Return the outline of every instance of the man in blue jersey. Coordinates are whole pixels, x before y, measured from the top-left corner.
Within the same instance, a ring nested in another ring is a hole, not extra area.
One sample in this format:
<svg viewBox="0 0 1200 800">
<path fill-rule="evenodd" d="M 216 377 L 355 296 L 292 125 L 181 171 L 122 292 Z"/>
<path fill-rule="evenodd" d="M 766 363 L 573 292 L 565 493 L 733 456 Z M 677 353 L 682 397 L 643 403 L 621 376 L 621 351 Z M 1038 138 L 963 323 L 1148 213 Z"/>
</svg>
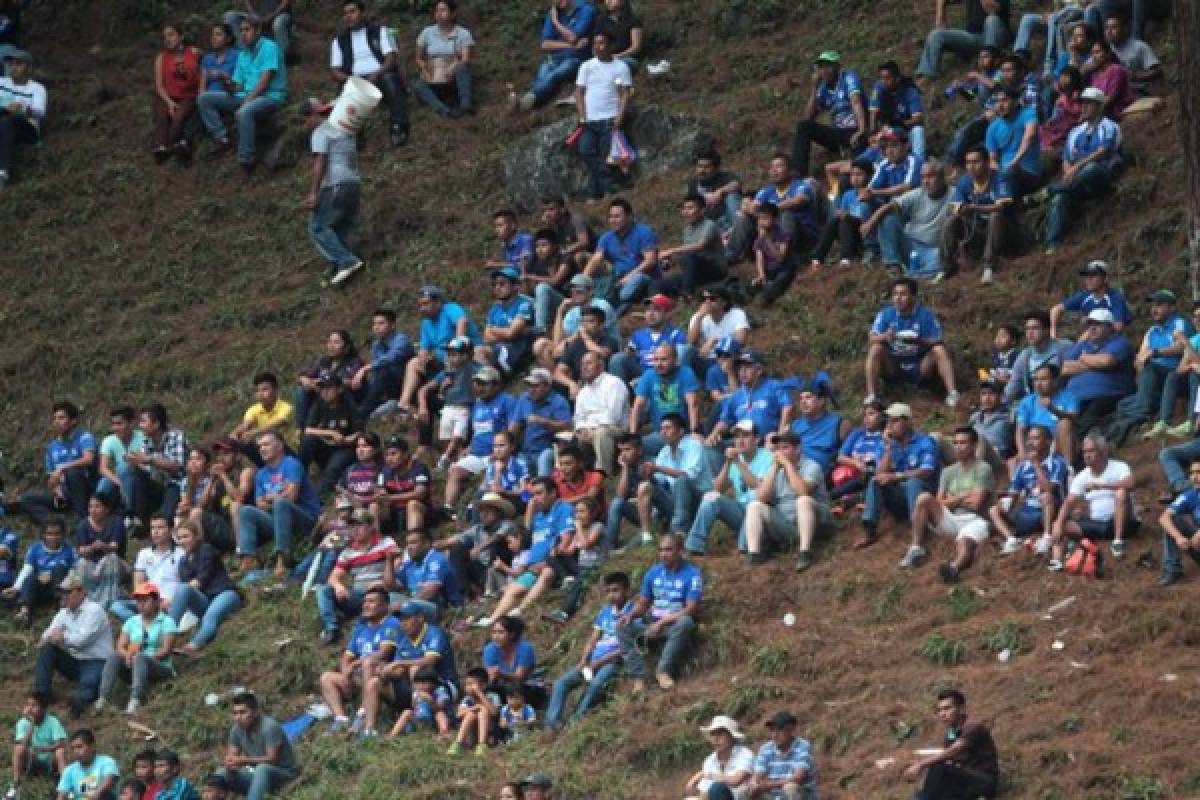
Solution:
<svg viewBox="0 0 1200 800">
<path fill-rule="evenodd" d="M 1183 576 L 1181 553 L 1187 553 L 1196 564 L 1200 565 L 1200 492 L 1200 461 L 1193 461 L 1188 468 L 1189 487 L 1179 494 L 1163 512 L 1158 520 L 1163 530 L 1163 571 L 1157 585 L 1166 588 L 1181 580 Z"/>
<path fill-rule="evenodd" d="M 516 399 L 502 391 L 500 372 L 493 367 L 483 367 L 474 376 L 475 401 L 470 410 L 469 426 L 470 442 L 467 453 L 452 465 L 448 473 L 445 491 L 445 504 L 452 512 L 470 480 L 483 474 L 486 468 L 492 452 L 492 442 L 495 432 L 509 429 L 514 417 Z"/>
<path fill-rule="evenodd" d="M 803 455 L 817 462 L 825 475 L 829 475 L 843 440 L 851 430 L 850 422 L 827 408 L 833 393 L 827 382 L 807 382 L 797 394 L 799 413 L 789 429 L 800 438 Z"/>
<path fill-rule="evenodd" d="M 522 371 L 532 357 L 532 328 L 534 320 L 533 300 L 519 292 L 521 275 L 517 268 L 508 266 L 493 270 L 491 286 L 495 302 L 488 313 L 483 333 L 483 347 L 477 350 L 482 362 L 498 367 L 505 377 Z"/>
<path fill-rule="evenodd" d="M 401 630 L 391 663 L 381 663 L 363 687 L 363 730 L 375 730 L 366 726 L 366 720 L 376 721 L 381 698 L 386 699 L 403 710 L 410 707 L 413 683 L 420 671 L 431 670 L 436 674 L 439 683 L 456 701 L 460 688 L 455 656 L 449 637 L 443 628 L 427 620 L 419 606 L 408 601 L 395 612 Z"/>
<path fill-rule="evenodd" d="M 559 86 L 575 77 L 580 66 L 591 54 L 591 39 L 596 17 L 595 8 L 585 0 L 553 0 L 542 25 L 540 48 L 545 57 L 539 66 L 534 80 L 529 90 L 518 98 L 515 91 L 510 91 L 509 103 L 512 110 L 528 111 L 550 100 Z"/>
<path fill-rule="evenodd" d="M 747 351 L 740 354 L 735 360 L 739 386 L 725 402 L 719 419 L 705 442 L 710 448 L 718 446 L 733 427 L 740 421 L 746 419 L 752 420 L 759 435 L 764 437 L 776 432 L 786 431 L 794 413 L 794 404 L 790 393 L 780 381 L 765 377 L 765 360 L 761 354 L 753 351 Z"/>
<path fill-rule="evenodd" d="M 1081 122 L 1069 132 L 1062 156 L 1062 168 L 1059 179 L 1050 185 L 1051 203 L 1046 225 L 1044 242 L 1047 254 L 1053 254 L 1061 245 L 1082 201 L 1104 194 L 1113 186 L 1121 168 L 1121 131 L 1118 124 L 1104 115 L 1106 96 L 1100 88 L 1090 87 L 1083 91 L 1080 97 L 1082 116 Z"/>
<path fill-rule="evenodd" d="M 256 473 L 253 504 L 243 504 L 240 510 L 237 549 L 243 574 L 258 566 L 255 552 L 260 542 L 270 539 L 273 543 L 276 578 L 286 579 L 291 562 L 292 549 L 297 540 L 307 535 L 312 529 L 320 513 L 319 497 L 299 460 L 287 454 L 284 443 L 278 432 L 270 431 L 260 435 L 256 441 L 264 464 Z"/>
<path fill-rule="evenodd" d="M 1009 488 L 1001 497 L 1008 497 L 1007 503 L 999 502 L 990 509 L 989 516 L 992 523 L 1005 539 L 1001 554 L 1015 553 L 1021 546 L 1021 538 L 1041 533 L 1036 545 L 1040 554 L 1048 553 L 1053 524 L 1060 506 L 1066 495 L 1070 472 L 1068 463 L 1060 454 L 1052 452 L 1052 433 L 1048 428 L 1036 424 L 1029 428 L 1022 446 L 1025 454 L 1013 470 Z"/>
<path fill-rule="evenodd" d="M 1111 312 L 1113 328 L 1118 334 L 1134 321 L 1132 311 L 1123 292 L 1119 289 L 1109 286 L 1108 282 L 1109 266 L 1104 260 L 1092 260 L 1078 273 L 1083 279 L 1084 286 L 1070 295 L 1050 309 L 1050 338 L 1058 338 L 1063 332 L 1060 327 L 1065 313 L 1077 314 L 1083 321 L 1093 309 L 1105 309 Z M 1080 327 L 1086 329 L 1086 322 Z"/>
<path fill-rule="evenodd" d="M 1141 422 L 1156 416 L 1157 420 L 1142 436 L 1147 439 L 1162 437 L 1168 432 L 1181 389 L 1186 396 L 1186 377 L 1178 371 L 1187 340 L 1196 332 L 1191 323 L 1185 316 L 1175 312 L 1177 297 L 1170 289 L 1159 289 L 1149 296 L 1151 324 L 1145 333 L 1134 363 L 1137 374 L 1137 393 L 1121 401 L 1118 407 L 1118 416 Z"/>
<path fill-rule="evenodd" d="M 1021 105 L 1022 93 L 1020 87 L 1008 85 L 1001 88 L 996 96 L 996 113 L 985 134 L 985 141 L 992 169 L 1004 177 L 1011 188 L 1015 198 L 1019 199 L 1037 189 L 1041 182 L 1040 146 L 1037 132 L 1038 120 L 1036 107 L 1025 107 Z"/>
<path fill-rule="evenodd" d="M 870 121 L 870 130 L 876 131 L 885 126 L 899 127 L 907 132 L 913 155 L 923 161 L 927 155 L 926 149 L 924 119 L 924 108 L 920 91 L 909 78 L 903 75 L 898 64 L 890 60 L 878 66 L 878 79 L 869 97 L 868 106 Z"/>
<path fill-rule="evenodd" d="M 820 202 L 819 190 L 812 179 L 797 174 L 794 168 L 793 158 L 784 153 L 776 153 L 771 159 L 768 168 L 768 183 L 757 191 L 753 197 L 743 200 L 742 211 L 736 222 L 729 244 L 731 260 L 736 261 L 749 256 L 758 234 L 758 210 L 768 204 L 777 208 L 780 228 L 787 237 L 790 250 L 806 243 L 813 245 L 818 240 L 823 223 L 819 216 Z"/>
<path fill-rule="evenodd" d="M 1134 355 L 1126 337 L 1115 331 L 1113 315 L 1108 309 L 1096 308 L 1087 314 L 1084 336 L 1064 355 L 1062 374 L 1066 379 L 1065 387 L 1080 403 L 1080 416 L 1076 426 L 1076 437 L 1083 437 L 1096 426 L 1108 422 L 1121 399 L 1133 393 L 1135 389 L 1133 361 Z"/>
<path fill-rule="evenodd" d="M 494 271 L 509 267 L 515 269 L 519 277 L 527 271 L 534 258 L 534 240 L 532 235 L 526 232 L 519 231 L 516 214 L 512 209 L 503 209 L 493 214 L 493 230 L 500 246 L 498 254 L 485 262 L 484 267 Z"/>
<path fill-rule="evenodd" d="M 885 158 L 877 166 L 866 188 L 858 193 L 859 200 L 875 202 L 888 202 L 921 185 L 921 159 L 910 152 L 908 134 L 903 128 L 885 127 L 879 134 L 879 140 L 883 147 Z"/>
<path fill-rule="evenodd" d="M 1032 382 L 1033 391 L 1022 399 L 1016 408 L 1015 417 L 1016 426 L 1015 435 L 1018 459 L 1028 458 L 1024 444 L 1028 434 L 1034 427 L 1041 427 L 1048 431 L 1055 448 L 1069 463 L 1073 463 L 1075 451 L 1075 427 L 1079 414 L 1079 401 L 1073 394 L 1059 386 L 1060 367 L 1052 362 L 1046 362 L 1035 370 Z"/>
<path fill-rule="evenodd" d="M 669 690 L 675 686 L 674 675 L 685 649 L 692 642 L 703 593 L 704 580 L 700 568 L 684 559 L 682 537 L 669 532 L 659 537 L 658 552 L 659 560 L 645 575 L 632 609 L 619 618 L 617 633 L 626 673 L 633 679 L 634 694 L 644 692 L 647 669 L 641 644 L 662 638 L 666 639 L 656 670 L 656 679 L 662 690 Z"/>
<path fill-rule="evenodd" d="M 535 468 L 538 476 L 550 476 L 554 467 L 554 438 L 557 433 L 570 430 L 573 425 L 571 404 L 564 396 L 552 390 L 552 376 L 549 370 L 539 367 L 532 370 L 525 380 L 528 389 L 517 399 L 509 429 L 521 438 L 521 455 Z"/>
<path fill-rule="evenodd" d="M 955 273 L 977 257 L 981 268 L 981 284 L 991 286 L 1000 255 L 1015 253 L 1019 248 L 1021 236 L 1014 195 L 1007 179 L 1001 172 L 989 165 L 985 148 L 979 146 L 968 149 L 965 157 L 966 171 L 953 188 L 950 201 L 951 215 L 944 229 L 941 247 L 941 262 L 946 273 Z"/>
<path fill-rule="evenodd" d="M 79 427 L 79 408 L 70 402 L 56 402 L 52 408 L 51 427 L 55 434 L 46 447 L 44 461 L 48 494 L 30 493 L 22 496 L 19 503 L 9 504 L 9 513 L 26 512 L 37 522 L 42 524 L 52 513 L 70 510 L 79 520 L 87 516 L 88 502 L 96 483 L 97 469 L 97 445 L 93 434 Z"/>
<path fill-rule="evenodd" d="M 415 398 L 417 390 L 441 370 L 446 359 L 446 350 L 451 341 L 460 337 L 466 337 L 474 347 L 482 344 L 482 337 L 477 325 L 473 322 L 464 308 L 457 303 L 447 301 L 443 291 L 439 286 L 423 286 L 418 292 L 417 308 L 421 321 L 417 355 L 409 360 L 404 372 L 404 382 L 399 403 L 400 411 L 410 414 L 416 413 Z"/>
<path fill-rule="evenodd" d="M 617 676 L 621 663 L 621 651 L 617 635 L 618 621 L 632 610 L 629 576 L 624 571 L 605 574 L 603 581 L 607 603 L 596 616 L 591 635 L 583 647 L 578 663 L 554 682 L 545 718 L 545 726 L 552 731 L 562 728 L 567 697 L 570 691 L 582 684 L 586 684 L 586 688 L 572 716 L 572 720 L 578 720 L 597 704 L 611 681 Z"/>
<path fill-rule="evenodd" d="M 895 279 L 892 288 L 892 304 L 878 313 L 869 332 L 869 347 L 865 365 L 867 400 L 878 399 L 882 386 L 881 379 L 886 378 L 917 385 L 937 373 L 947 391 L 945 402 L 948 408 L 955 408 L 959 399 L 952 362 L 944 343 L 942 327 L 933 311 L 918 302 L 918 284 L 913 278 Z"/>
<path fill-rule="evenodd" d="M 629 337 L 624 351 L 614 354 L 609 363 L 609 371 L 628 383 L 635 381 L 644 371 L 653 367 L 653 354 L 660 345 L 669 345 L 676 348 L 677 354 L 681 356 L 686 345 L 686 333 L 669 321 L 669 316 L 675 307 L 675 300 L 664 294 L 655 294 L 646 300 L 644 306 L 644 326 L 635 330 Z"/>
<path fill-rule="evenodd" d="M 345 729 L 351 724 L 344 704 L 355 689 L 362 691 L 379 667 L 390 664 L 395 654 L 397 643 L 402 635 L 398 621 L 388 613 L 389 601 L 388 591 L 380 585 L 366 590 L 363 596 L 361 617 L 356 623 L 347 646 L 339 657 L 336 670 L 323 672 L 318 679 L 322 696 L 333 713 L 330 731 L 335 732 Z M 375 732 L 375 719 L 367 717 L 364 698 L 364 710 L 361 721 L 355 718 L 362 728 L 354 733 Z"/>
<path fill-rule="evenodd" d="M 804 115 L 796 130 L 793 144 L 792 163 L 800 175 L 808 177 L 811 143 L 815 142 L 833 152 L 848 149 L 856 153 L 867 144 L 868 121 L 862 86 L 858 74 L 841 66 L 839 52 L 827 49 L 816 58 L 812 91 L 808 99 Z M 829 112 L 832 126 L 815 122 L 819 112 Z"/>
<path fill-rule="evenodd" d="M 429 622 L 435 622 L 447 607 L 461 604 L 462 596 L 453 571 L 445 555 L 432 547 L 432 541 L 427 531 L 409 531 L 406 535 L 406 546 L 402 565 L 396 571 L 397 582 L 408 597 L 403 605 L 420 609 Z"/>
<path fill-rule="evenodd" d="M 907 404 L 893 403 L 886 409 L 887 423 L 884 435 L 884 450 L 867 484 L 864 494 L 865 506 L 862 517 L 863 535 L 854 546 L 859 549 L 871 546 L 878 540 L 878 527 L 885 510 L 890 511 L 897 520 L 911 520 L 919 494 L 933 492 L 940 467 L 938 446 L 929 436 L 915 429 L 912 420 L 912 410 Z"/>
</svg>

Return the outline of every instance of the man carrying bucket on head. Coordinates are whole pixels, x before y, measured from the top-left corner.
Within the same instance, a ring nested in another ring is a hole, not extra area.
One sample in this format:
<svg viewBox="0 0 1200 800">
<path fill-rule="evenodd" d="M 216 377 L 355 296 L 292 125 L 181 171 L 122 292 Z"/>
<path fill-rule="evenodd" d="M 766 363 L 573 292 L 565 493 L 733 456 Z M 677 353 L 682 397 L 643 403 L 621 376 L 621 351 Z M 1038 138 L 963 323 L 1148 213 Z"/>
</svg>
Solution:
<svg viewBox="0 0 1200 800">
<path fill-rule="evenodd" d="M 358 168 L 357 137 L 359 129 L 380 98 L 380 92 L 360 77 L 348 79 L 336 105 L 322 103 L 315 98 L 309 98 L 302 106 L 306 129 L 311 132 L 311 147 L 314 157 L 309 190 L 304 202 L 305 207 L 311 209 L 308 231 L 313 244 L 328 264 L 321 282 L 323 288 L 342 285 L 365 266 L 349 247 L 348 240 L 357 224 L 359 214 L 361 179 Z"/>
</svg>

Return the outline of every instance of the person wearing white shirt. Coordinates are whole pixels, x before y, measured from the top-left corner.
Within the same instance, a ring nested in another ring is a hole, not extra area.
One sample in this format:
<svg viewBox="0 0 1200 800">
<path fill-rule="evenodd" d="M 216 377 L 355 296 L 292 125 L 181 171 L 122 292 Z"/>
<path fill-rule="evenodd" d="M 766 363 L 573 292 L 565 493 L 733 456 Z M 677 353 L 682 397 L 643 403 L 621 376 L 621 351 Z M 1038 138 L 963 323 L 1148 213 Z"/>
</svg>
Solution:
<svg viewBox="0 0 1200 800">
<path fill-rule="evenodd" d="M 604 360 L 596 353 L 588 351 L 581 360 L 581 377 L 580 388 L 575 399 L 574 427 L 580 441 L 591 444 L 596 456 L 595 466 L 607 475 L 613 475 L 615 444 L 615 439 L 627 427 L 630 403 L 628 386 L 619 378 L 604 371 Z"/>
<path fill-rule="evenodd" d="M 714 352 L 717 343 L 726 337 L 732 338 L 743 350 L 748 346 L 750 330 L 748 317 L 743 309 L 735 307 L 728 291 L 722 287 L 704 289 L 701 296 L 703 303 L 689 321 L 687 332 L 687 345 L 683 362 L 691 367 L 697 375 L 705 375 L 709 366 L 715 361 Z"/>
<path fill-rule="evenodd" d="M 69 705 L 71 715 L 77 717 L 85 707 L 96 700 L 105 662 L 114 651 L 113 635 L 107 614 L 99 604 L 86 599 L 86 592 L 82 582 L 76 575 L 70 575 L 60 583 L 62 607 L 41 636 L 34 674 L 34 691 L 51 695 L 53 675 L 57 672 L 78 685 Z"/>
<path fill-rule="evenodd" d="M 435 24 L 423 29 L 416 42 L 416 62 L 421 76 L 414 85 L 414 94 L 441 116 L 455 117 L 474 112 L 472 75 L 470 65 L 472 53 L 476 43 L 468 29 L 456 24 L 456 0 L 437 0 L 434 5 Z M 448 105 L 452 101 L 456 101 L 456 106 Z"/>
<path fill-rule="evenodd" d="M 1053 527 L 1051 557 L 1048 567 L 1051 571 L 1062 571 L 1065 538 L 1111 539 L 1111 550 L 1114 558 L 1121 559 L 1125 552 L 1124 538 L 1136 530 L 1140 522 L 1133 507 L 1131 492 L 1134 486 L 1134 477 L 1127 463 L 1109 458 L 1109 444 L 1101 434 L 1093 432 L 1086 435 L 1080 447 L 1085 466 L 1071 481 L 1067 495 Z"/>
<path fill-rule="evenodd" d="M 709 725 L 701 728 L 713 746 L 713 751 L 705 760 L 700 770 L 689 779 L 685 787 L 686 800 L 745 800 L 750 796 L 754 765 L 754 752 L 743 744 L 745 737 L 740 731 L 737 721 L 725 715 L 718 715 L 713 717 Z"/>
<path fill-rule="evenodd" d="M 184 550 L 173 542 L 166 519 L 156 516 L 152 518 L 150 526 L 150 545 L 139 552 L 134 565 L 133 578 L 134 590 L 146 583 L 154 584 L 158 589 L 163 605 L 168 608 L 180 583 L 178 566 L 184 554 Z M 115 601 L 110 607 L 109 611 L 123 623 L 138 613 L 137 602 L 131 598 Z"/>
<path fill-rule="evenodd" d="M 407 92 L 402 75 L 398 69 L 398 52 L 389 29 L 366 19 L 364 0 L 346 0 L 342 5 L 344 26 L 331 43 L 330 66 L 334 79 L 342 85 L 352 76 L 363 78 L 378 87 L 388 108 L 390 119 L 390 132 L 393 145 L 400 146 L 408 141 L 410 127 L 407 103 Z"/>
<path fill-rule="evenodd" d="M 20 146 L 34 144 L 40 140 L 40 127 L 47 111 L 47 93 L 43 85 L 29 78 L 32 67 L 32 58 L 28 52 L 23 50 L 9 51 L 5 58 L 9 75 L 0 78 L 0 189 L 4 188 L 10 179 L 13 162 Z"/>
<path fill-rule="evenodd" d="M 612 187 L 607 159 L 612 145 L 613 133 L 623 127 L 632 81 L 630 70 L 625 62 L 613 57 L 609 35 L 603 32 L 593 34 L 593 58 L 583 63 L 577 72 L 575 98 L 580 124 L 583 128 L 578 144 L 579 153 L 584 158 L 590 173 L 590 197 L 601 199 Z"/>
</svg>

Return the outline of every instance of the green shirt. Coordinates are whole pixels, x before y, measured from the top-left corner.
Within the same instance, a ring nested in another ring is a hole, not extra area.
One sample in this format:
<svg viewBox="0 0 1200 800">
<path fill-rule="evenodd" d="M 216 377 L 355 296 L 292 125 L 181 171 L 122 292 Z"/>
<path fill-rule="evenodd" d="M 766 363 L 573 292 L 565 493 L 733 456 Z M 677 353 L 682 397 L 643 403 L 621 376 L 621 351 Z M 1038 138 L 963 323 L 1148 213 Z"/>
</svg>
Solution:
<svg viewBox="0 0 1200 800">
<path fill-rule="evenodd" d="M 35 757 L 40 761 L 49 762 L 52 756 L 51 752 L 36 752 L 41 748 L 47 748 L 57 743 L 65 744 L 68 735 L 58 718 L 51 714 L 46 714 L 41 724 L 33 728 L 33 733 L 31 745 L 35 752 Z M 16 741 L 23 741 L 29 734 L 32 724 L 30 719 L 23 717 L 16 722 L 15 737 Z"/>
<path fill-rule="evenodd" d="M 985 461 L 977 460 L 969 468 L 965 468 L 960 464 L 956 463 L 944 469 L 941 474 L 939 482 L 939 494 L 961 495 L 979 489 L 989 492 L 993 489 L 994 481 L 991 468 Z"/>
</svg>

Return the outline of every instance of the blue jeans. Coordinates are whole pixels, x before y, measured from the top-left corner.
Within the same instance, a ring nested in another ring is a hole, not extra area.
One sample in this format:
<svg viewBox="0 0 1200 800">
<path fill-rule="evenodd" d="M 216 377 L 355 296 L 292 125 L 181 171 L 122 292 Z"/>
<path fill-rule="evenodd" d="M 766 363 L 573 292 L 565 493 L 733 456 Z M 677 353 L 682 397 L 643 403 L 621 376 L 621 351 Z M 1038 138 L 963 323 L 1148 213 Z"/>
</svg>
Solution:
<svg viewBox="0 0 1200 800">
<path fill-rule="evenodd" d="M 354 589 L 349 590 L 344 600 L 338 600 L 333 588 L 327 585 L 322 585 L 317 588 L 315 593 L 319 616 L 323 630 L 336 630 L 339 626 L 339 612 L 348 617 L 355 617 L 361 613 L 366 591 Z"/>
<path fill-rule="evenodd" d="M 1138 374 L 1136 393 L 1130 397 L 1122 398 L 1117 409 L 1118 415 L 1143 420 L 1149 419 L 1157 413 L 1159 421 L 1166 423 L 1171 421 L 1182 383 L 1183 376 L 1172 367 L 1161 366 L 1149 360 Z"/>
<path fill-rule="evenodd" d="M 919 159 L 924 160 L 927 153 L 927 144 L 925 127 L 922 125 L 914 125 L 908 128 L 910 145 L 912 153 Z"/>
<path fill-rule="evenodd" d="M 538 105 L 550 99 L 560 85 L 574 78 L 582 62 L 580 58 L 573 56 L 562 57 L 557 59 L 547 56 L 539 65 L 537 73 L 530 90 L 534 96 Z"/>
<path fill-rule="evenodd" d="M 890 213 L 883 218 L 878 227 L 878 239 L 880 244 L 883 264 L 902 266 L 908 273 L 913 274 L 914 259 L 912 254 L 916 253 L 916 277 L 935 273 L 941 269 L 938 246 L 924 244 L 910 239 L 904 231 L 904 223 L 896 213 Z"/>
<path fill-rule="evenodd" d="M 873 528 L 878 525 L 885 509 L 891 512 L 897 519 L 908 520 L 915 508 L 918 495 L 932 490 L 925 482 L 918 478 L 910 478 L 906 480 L 881 486 L 874 477 L 868 483 L 864 493 L 864 510 L 862 516 L 863 526 Z"/>
<path fill-rule="evenodd" d="M 95 474 L 83 466 L 64 470 L 61 486 L 66 504 L 66 509 L 79 518 L 86 517 L 88 505 L 95 483 Z M 59 512 L 54 495 L 40 492 L 23 494 L 20 499 L 20 508 L 39 524 L 45 523 L 49 518 Z"/>
<path fill-rule="evenodd" d="M 1183 566 L 1180 549 L 1175 540 L 1168 534 L 1164 532 L 1162 541 L 1163 545 L 1162 572 L 1169 574 L 1182 574 Z M 1176 527 L 1186 536 L 1190 538 L 1196 533 L 1196 525 L 1187 518 L 1176 516 L 1174 520 Z"/>
<path fill-rule="evenodd" d="M 677 478 L 670 487 L 663 481 L 657 480 L 653 482 L 651 506 L 663 519 L 669 519 L 668 530 L 672 532 L 685 532 L 690 530 L 702 493 L 689 478 Z"/>
<path fill-rule="evenodd" d="M 271 514 L 251 505 L 244 505 L 239 512 L 239 526 L 237 553 L 242 556 L 253 556 L 260 542 L 273 539 L 275 554 L 290 555 L 296 535 L 304 536 L 311 532 L 316 520 L 294 503 L 278 496 L 273 502 Z"/>
<path fill-rule="evenodd" d="M 615 276 L 608 290 L 608 300 L 615 310 L 618 317 L 623 316 L 629 308 L 647 294 L 652 282 L 652 278 L 644 272 L 640 272 L 631 277 L 623 284 L 618 284 L 618 280 Z"/>
<path fill-rule="evenodd" d="M 937 78 L 943 51 L 948 50 L 965 57 L 973 56 L 986 46 L 1004 47 L 1007 43 L 1009 35 L 1004 19 L 996 15 L 990 15 L 986 18 L 983 34 L 973 34 L 964 30 L 952 29 L 933 30 L 927 35 L 916 73 L 919 77 Z"/>
<path fill-rule="evenodd" d="M 607 158 L 610 152 L 614 128 L 612 119 L 585 123 L 578 144 L 578 151 L 587 166 L 590 178 L 589 195 L 596 200 L 602 198 L 611 188 L 610 172 Z"/>
<path fill-rule="evenodd" d="M 733 532 L 739 532 L 744 522 L 745 510 L 734 498 L 711 492 L 703 496 L 685 543 L 685 548 L 689 553 L 702 554 L 706 551 L 707 544 L 711 529 L 717 520 L 724 522 Z"/>
<path fill-rule="evenodd" d="M 546 728 L 561 728 L 565 703 L 569 692 L 585 682 L 581 670 L 577 667 L 569 670 L 554 682 L 545 718 Z M 616 674 L 617 663 L 609 663 L 595 671 L 592 682 L 588 683 L 572 718 L 578 720 L 597 704 L 609 681 Z"/>
<path fill-rule="evenodd" d="M 297 776 L 296 770 L 284 769 L 268 764 L 260 764 L 254 767 L 244 767 L 237 769 L 222 768 L 216 772 L 223 776 L 235 794 L 243 795 L 249 800 L 263 800 L 274 790 L 282 788 Z"/>
<path fill-rule="evenodd" d="M 122 507 L 128 511 L 132 509 L 133 505 L 131 493 L 131 486 L 122 477 L 122 486 L 119 492 L 115 483 L 109 479 L 103 477 L 99 479 L 96 490 L 96 494 L 104 494 L 111 497 L 119 497 Z"/>
<path fill-rule="evenodd" d="M 262 35 L 271 36 L 283 56 L 287 54 L 290 44 L 290 40 L 292 17 L 290 13 L 284 12 L 274 18 L 269 28 L 262 31 Z M 244 19 L 254 16 L 240 11 L 230 11 L 223 14 L 223 22 L 231 27 L 236 37 L 239 33 L 240 24 Z"/>
<path fill-rule="evenodd" d="M 554 321 L 555 313 L 565 298 L 550 284 L 545 281 L 536 285 L 534 293 L 534 327 L 543 332 L 549 333 Z"/>
<path fill-rule="evenodd" d="M 333 186 L 322 188 L 318 194 L 317 205 L 311 213 L 308 225 L 310 239 L 322 257 L 334 267 L 339 268 L 351 267 L 360 261 L 349 248 L 348 241 L 358 222 L 360 202 L 360 183 L 344 183 Z"/>
<path fill-rule="evenodd" d="M 438 622 L 441 612 L 441 607 L 437 604 L 430 601 L 402 595 L 392 594 L 393 602 L 397 601 L 403 604 L 413 604 L 422 614 L 428 623 L 434 624 Z"/>
<path fill-rule="evenodd" d="M 259 119 L 272 115 L 281 107 L 277 101 L 261 96 L 243 105 L 243 100 L 225 92 L 204 92 L 198 97 L 197 105 L 201 120 L 209 134 L 218 142 L 227 139 L 228 132 L 222 117 L 222 112 L 236 112 L 238 127 L 238 161 L 243 164 L 253 164 L 256 159 L 256 126 Z"/>
<path fill-rule="evenodd" d="M 79 709 L 94 701 L 98 695 L 105 662 L 103 659 L 77 659 L 56 644 L 44 644 L 39 647 L 34 672 L 34 691 L 51 695 L 53 677 L 56 672 L 77 685 L 71 701 L 72 706 Z"/>
<path fill-rule="evenodd" d="M 555 452 L 553 446 L 544 449 L 537 453 L 527 453 L 525 456 L 527 463 L 533 464 L 536 469 L 537 476 L 542 477 L 547 477 L 553 474 L 555 463 Z"/>
<path fill-rule="evenodd" d="M 177 483 L 171 482 L 164 484 L 158 482 L 147 473 L 128 464 L 118 470 L 118 476 L 129 495 L 128 511 L 141 520 L 144 524 L 148 524 L 150 514 L 156 510 L 169 520 L 173 520 L 180 497 L 180 489 Z"/>
<path fill-rule="evenodd" d="M 139 613 L 137 606 L 136 601 L 131 599 L 113 601 L 109 608 L 109 612 L 123 624 L 126 621 Z"/>
<path fill-rule="evenodd" d="M 1158 459 L 1164 475 L 1172 490 L 1177 493 L 1184 491 L 1190 487 L 1187 470 L 1191 462 L 1200 459 L 1200 436 L 1186 442 L 1163 449 L 1159 454 Z"/>
<path fill-rule="evenodd" d="M 441 115 L 448 115 L 452 109 L 446 104 L 450 94 L 448 85 L 436 86 L 419 79 L 413 85 L 414 93 L 420 100 L 429 106 L 437 113 Z M 470 111 L 473 107 L 473 85 L 472 74 L 469 66 L 461 63 L 456 69 L 454 75 L 454 88 L 457 98 L 459 108 L 464 111 Z"/>
<path fill-rule="evenodd" d="M 646 675 L 645 657 L 638 644 L 654 620 L 650 617 L 643 617 L 618 627 L 617 633 L 625 665 L 625 674 L 634 679 L 644 679 Z M 665 641 L 658 663 L 657 672 L 673 675 L 684 650 L 690 643 L 696 627 L 695 621 L 689 616 L 685 615 L 678 618 L 666 628 Z"/>
<path fill-rule="evenodd" d="M 221 624 L 230 616 L 242 608 L 242 600 L 239 594 L 232 589 L 223 591 L 215 597 L 209 598 L 202 592 L 187 584 L 180 584 L 170 604 L 169 615 L 177 625 L 188 610 L 201 620 L 190 643 L 197 648 L 204 647 L 214 639 Z"/>
<path fill-rule="evenodd" d="M 619 548 L 620 538 L 620 530 L 622 521 L 627 520 L 637 525 L 639 521 L 635 500 L 627 498 L 615 498 L 610 502 L 607 514 L 606 535 L 607 548 L 611 551 Z"/>
<path fill-rule="evenodd" d="M 1080 203 L 1109 191 L 1113 183 L 1114 177 L 1108 167 L 1097 163 L 1090 163 L 1081 168 L 1069 182 L 1055 182 L 1050 185 L 1051 202 L 1046 222 L 1045 243 L 1049 246 L 1056 246 L 1061 244 Z"/>
</svg>

